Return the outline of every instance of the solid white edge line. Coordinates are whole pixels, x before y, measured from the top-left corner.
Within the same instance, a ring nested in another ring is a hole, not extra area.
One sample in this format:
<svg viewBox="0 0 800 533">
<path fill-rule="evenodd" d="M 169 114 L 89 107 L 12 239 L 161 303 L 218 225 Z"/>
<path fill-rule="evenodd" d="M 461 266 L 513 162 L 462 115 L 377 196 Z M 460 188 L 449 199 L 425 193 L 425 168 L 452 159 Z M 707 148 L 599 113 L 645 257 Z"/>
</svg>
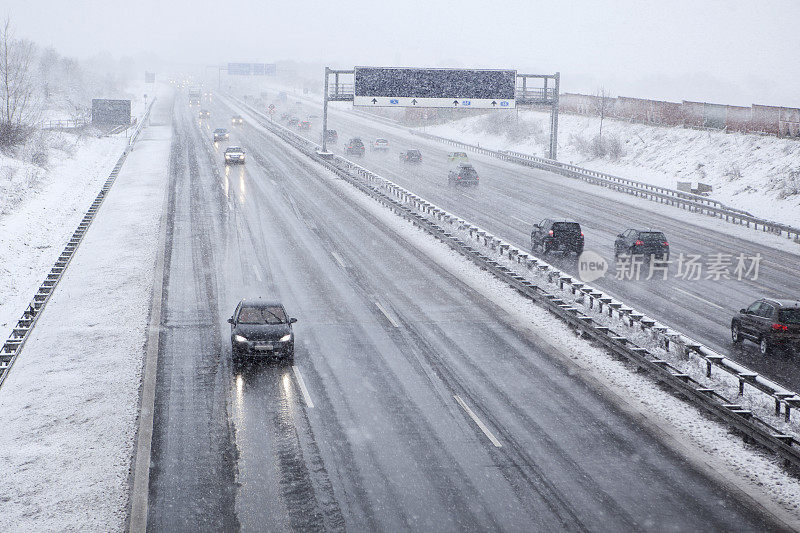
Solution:
<svg viewBox="0 0 800 533">
<path fill-rule="evenodd" d="M 396 328 L 399 327 L 398 325 L 381 304 L 380 302 L 376 301 L 375 302 L 376 305 L 382 313 L 392 325 L 392 326 Z"/>
<path fill-rule="evenodd" d="M 519 218 L 512 215 L 509 215 L 509 217 L 523 224 L 528 224 L 530 223 Z"/>
<path fill-rule="evenodd" d="M 675 287 L 676 290 L 705 303 L 721 310 L 725 310 L 725 308 L 721 306 L 689 292 L 678 287 Z"/>
<path fill-rule="evenodd" d="M 491 432 L 487 427 L 475 414 L 458 395 L 454 395 L 454 397 L 459 404 L 467 413 L 470 417 L 482 431 L 492 443 L 496 447 L 502 447 L 502 445 L 499 441 Z"/>
<path fill-rule="evenodd" d="M 331 250 L 331 255 L 342 268 L 346 268 L 344 263 L 342 259 L 336 252 L 332 251 Z"/>
<path fill-rule="evenodd" d="M 257 280 L 257 281 L 261 282 L 263 281 L 255 265 L 253 265 L 252 268 L 254 273 Z"/>
<path fill-rule="evenodd" d="M 463 196 L 473 201 L 478 201 L 474 197 L 470 195 L 465 193 L 461 193 L 462 195 Z"/>
<path fill-rule="evenodd" d="M 292 368 L 305 402 L 309 408 L 314 408 L 313 402 L 306 387 L 305 383 L 298 367 L 293 365 Z"/>
</svg>

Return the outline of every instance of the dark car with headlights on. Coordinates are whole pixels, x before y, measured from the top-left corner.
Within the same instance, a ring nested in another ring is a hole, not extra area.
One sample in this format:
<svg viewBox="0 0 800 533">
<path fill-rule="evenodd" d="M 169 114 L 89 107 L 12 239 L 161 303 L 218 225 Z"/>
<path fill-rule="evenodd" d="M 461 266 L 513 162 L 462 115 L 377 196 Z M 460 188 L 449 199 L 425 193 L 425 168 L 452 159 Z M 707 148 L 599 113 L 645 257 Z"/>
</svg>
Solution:
<svg viewBox="0 0 800 533">
<path fill-rule="evenodd" d="M 763 298 L 753 303 L 745 309 L 741 309 L 738 315 L 734 316 L 731 323 L 731 338 L 734 343 L 739 343 L 745 339 L 758 343 L 760 354 L 767 355 L 777 347 L 796 349 L 800 348 L 800 301 L 796 300 Z"/>
<path fill-rule="evenodd" d="M 280 302 L 257 299 L 243 299 L 238 305 L 232 317 L 227 320 L 231 325 L 232 355 L 234 362 L 239 361 L 245 356 L 264 357 L 280 357 L 291 363 L 294 357 L 294 336 L 292 328 L 292 324 L 296 322 L 296 318 L 289 318 L 284 307 Z"/>
<path fill-rule="evenodd" d="M 669 244 L 664 233 L 659 231 L 629 229 L 616 236 L 614 254 L 616 258 L 622 255 L 633 256 L 642 256 L 646 259 L 656 259 L 662 261 L 668 261 L 670 251 Z"/>
<path fill-rule="evenodd" d="M 224 128 L 216 128 L 213 133 L 213 138 L 214 142 L 223 141 L 229 139 L 229 132 Z"/>
</svg>

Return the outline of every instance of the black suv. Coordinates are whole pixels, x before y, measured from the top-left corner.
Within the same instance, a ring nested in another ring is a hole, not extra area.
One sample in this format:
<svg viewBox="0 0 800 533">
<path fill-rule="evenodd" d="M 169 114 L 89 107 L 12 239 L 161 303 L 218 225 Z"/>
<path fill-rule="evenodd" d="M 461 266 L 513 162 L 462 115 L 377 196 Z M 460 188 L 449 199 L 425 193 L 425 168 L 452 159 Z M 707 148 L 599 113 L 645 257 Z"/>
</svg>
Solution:
<svg viewBox="0 0 800 533">
<path fill-rule="evenodd" d="M 406 163 L 422 163 L 422 157 L 420 151 L 416 149 L 411 149 L 400 153 L 400 161 Z"/>
<path fill-rule="evenodd" d="M 346 150 L 346 155 L 356 155 L 360 157 L 363 157 L 365 153 L 365 147 L 363 141 L 359 138 L 352 138 L 348 143 Z"/>
<path fill-rule="evenodd" d="M 577 255 L 582 254 L 584 247 L 584 236 L 579 223 L 572 221 L 545 219 L 534 226 L 531 235 L 531 247 L 532 251 L 540 250 L 542 253 L 547 254 L 553 251 L 560 251 L 565 254 L 573 252 Z"/>
<path fill-rule="evenodd" d="M 466 186 L 477 186 L 479 182 L 479 177 L 477 172 L 471 164 L 467 163 L 460 163 L 458 166 L 450 170 L 448 174 L 448 184 L 451 186 L 461 185 Z"/>
<path fill-rule="evenodd" d="M 653 258 L 663 261 L 669 261 L 669 244 L 664 234 L 658 231 L 629 229 L 616 236 L 615 244 L 614 257 L 616 258 L 622 255 L 637 256 L 643 256 L 647 259 Z"/>
<path fill-rule="evenodd" d="M 734 316 L 731 323 L 731 338 L 734 343 L 738 343 L 747 338 L 759 344 L 759 349 L 762 355 L 767 355 L 777 346 L 796 348 L 800 347 L 800 300 L 784 300 L 763 298 L 755 302 L 745 309 L 741 309 L 738 315 Z"/>
<path fill-rule="evenodd" d="M 296 318 L 289 318 L 281 302 L 243 299 L 237 306 L 232 317 L 227 320 L 231 325 L 232 355 L 234 362 L 238 362 L 246 355 L 282 357 L 292 363 L 294 355 L 294 336 L 292 328 L 292 324 L 296 322 Z"/>
</svg>

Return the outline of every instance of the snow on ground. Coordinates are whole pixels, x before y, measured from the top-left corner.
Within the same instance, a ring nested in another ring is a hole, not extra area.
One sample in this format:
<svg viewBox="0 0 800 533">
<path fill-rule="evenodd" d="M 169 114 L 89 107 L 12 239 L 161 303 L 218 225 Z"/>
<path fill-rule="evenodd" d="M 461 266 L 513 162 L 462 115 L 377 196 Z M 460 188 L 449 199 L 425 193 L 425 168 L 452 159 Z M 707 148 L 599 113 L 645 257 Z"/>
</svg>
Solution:
<svg viewBox="0 0 800 533">
<path fill-rule="evenodd" d="M 171 139 L 170 97 L 165 93 L 154 108 L 153 125 L 145 129 L 72 261 L 0 391 L 0 462 L 4 474 L 0 478 L 0 531 L 115 531 L 123 529 L 128 497 L 128 482 L 138 409 L 138 395 L 162 203 Z M 63 188 L 43 189 L 30 204 L 29 213 L 39 215 L 34 220 L 38 237 L 57 230 L 72 231 L 83 213 L 71 211 L 88 207 L 70 189 L 86 186 L 94 198 L 107 171 L 90 187 L 81 172 L 58 174 Z M 7 228 L 16 232 L 25 223 L 23 219 L 3 221 Z M 74 206 L 64 210 L 57 205 L 66 197 Z M 28 276 L 27 271 L 17 270 L 13 274 Z M 40 282 L 43 269 L 33 276 Z M 34 267 L 46 261 L 36 259 Z M 34 292 L 25 290 L 28 299 Z M 41 239 L 52 246 L 52 240 Z"/>
<path fill-rule="evenodd" d="M 54 133 L 50 140 L 64 143 L 65 149 L 54 147 L 50 150 L 51 158 L 50 168 L 44 169 L 17 159 L 0 156 L 0 338 L 5 339 L 20 316 L 103 184 L 125 147 L 126 138 L 112 138 L 80 137 L 73 134 Z"/>
<path fill-rule="evenodd" d="M 126 145 L 128 133 L 98 138 L 96 129 L 88 128 L 74 131 L 41 131 L 35 134 L 31 141 L 10 154 L 0 153 L 0 339 L 4 340 L 8 335 L 69 238 L 88 207 L 94 199 Z M 143 100 L 134 106 L 137 118 L 145 112 Z"/>
<path fill-rule="evenodd" d="M 591 140 L 599 133 L 599 118 L 562 113 L 559 117 L 558 160 L 626 178 L 675 189 L 678 181 L 701 182 L 711 184 L 714 190 L 709 196 L 730 206 L 746 210 L 756 216 L 800 227 L 800 141 L 767 136 L 690 129 L 679 127 L 661 127 L 605 118 L 603 122 L 603 149 L 613 152 L 618 147 L 617 155 L 610 153 L 600 157 Z M 448 123 L 424 128 L 425 132 L 497 150 L 510 150 L 546 157 L 549 131 L 549 112 L 521 110 L 517 114 L 513 111 L 475 116 Z"/>
</svg>

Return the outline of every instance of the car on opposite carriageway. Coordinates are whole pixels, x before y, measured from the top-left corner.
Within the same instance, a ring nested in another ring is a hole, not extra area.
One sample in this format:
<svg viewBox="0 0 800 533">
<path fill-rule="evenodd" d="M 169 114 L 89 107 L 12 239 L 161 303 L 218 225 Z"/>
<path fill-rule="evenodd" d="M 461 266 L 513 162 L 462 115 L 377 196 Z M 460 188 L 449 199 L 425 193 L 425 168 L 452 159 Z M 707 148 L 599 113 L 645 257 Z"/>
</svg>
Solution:
<svg viewBox="0 0 800 533">
<path fill-rule="evenodd" d="M 360 138 L 356 137 L 351 139 L 345 149 L 346 155 L 353 155 L 363 157 L 365 153 L 365 147 L 363 142 Z"/>
<path fill-rule="evenodd" d="M 669 243 L 663 232 L 650 230 L 629 229 L 617 235 L 615 242 L 614 257 L 617 258 L 624 255 L 631 256 L 641 256 L 645 259 L 653 259 L 661 261 L 668 261 L 670 253 Z"/>
<path fill-rule="evenodd" d="M 564 220 L 545 219 L 534 225 L 531 235 L 531 250 L 535 252 L 540 251 L 545 254 L 555 251 L 563 252 L 565 255 L 569 253 L 574 253 L 578 256 L 583 253 L 584 245 L 584 236 L 580 224 L 574 221 Z"/>
<path fill-rule="evenodd" d="M 468 163 L 469 161 L 468 157 L 466 152 L 450 152 L 448 155 L 448 161 L 452 163 Z"/>
<path fill-rule="evenodd" d="M 371 145 L 371 151 L 376 152 L 387 152 L 389 149 L 389 141 L 384 138 L 377 138 Z"/>
<path fill-rule="evenodd" d="M 479 182 L 479 177 L 477 172 L 471 164 L 462 162 L 455 167 L 450 169 L 448 173 L 448 184 L 451 186 L 478 186 Z"/>
<path fill-rule="evenodd" d="M 242 125 L 244 121 L 243 117 L 240 115 L 236 115 L 232 117 L 231 122 L 234 125 Z"/>
<path fill-rule="evenodd" d="M 338 141 L 338 133 L 336 130 L 332 129 L 328 129 L 325 133 L 325 140 L 326 142 L 336 144 Z"/>
<path fill-rule="evenodd" d="M 417 149 L 410 149 L 400 153 L 400 162 L 407 163 L 417 164 L 422 162 L 422 157 L 421 152 Z"/>
<path fill-rule="evenodd" d="M 749 307 L 740 310 L 739 314 L 733 317 L 731 323 L 731 338 L 734 343 L 739 343 L 746 338 L 759 344 L 759 350 L 762 355 L 767 355 L 778 347 L 795 350 L 800 349 L 800 300 L 763 298 L 752 303 Z"/>
</svg>

